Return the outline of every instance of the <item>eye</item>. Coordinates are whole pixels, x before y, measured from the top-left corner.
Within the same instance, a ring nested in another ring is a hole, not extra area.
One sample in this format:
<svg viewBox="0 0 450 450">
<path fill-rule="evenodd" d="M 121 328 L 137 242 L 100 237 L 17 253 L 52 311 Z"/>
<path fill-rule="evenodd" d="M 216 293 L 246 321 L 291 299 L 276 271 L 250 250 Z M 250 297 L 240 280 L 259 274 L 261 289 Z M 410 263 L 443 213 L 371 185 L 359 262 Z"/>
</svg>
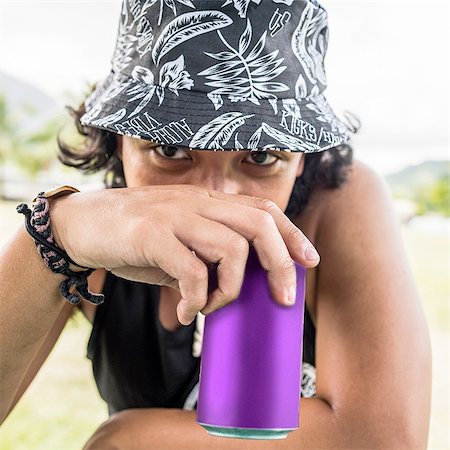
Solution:
<svg viewBox="0 0 450 450">
<path fill-rule="evenodd" d="M 169 159 L 187 159 L 185 158 L 174 158 L 173 156 L 180 152 L 188 153 L 187 152 L 187 151 L 180 148 L 181 147 L 166 145 L 159 145 L 154 147 L 158 155 L 164 158 Z"/>
<path fill-rule="evenodd" d="M 248 156 L 255 162 L 259 163 L 258 164 L 254 164 L 252 165 L 261 166 L 271 166 L 275 164 L 280 158 L 277 156 L 266 151 L 252 151 Z M 267 164 L 259 164 L 265 162 L 269 160 L 270 162 L 270 157 L 274 158 L 271 163 Z"/>
<path fill-rule="evenodd" d="M 273 166 L 281 158 L 271 153 L 266 151 L 251 151 L 247 156 L 252 162 L 250 163 L 251 165 L 264 167 L 265 166 Z M 158 145 L 154 147 L 154 148 L 159 156 L 166 159 L 178 160 L 187 159 L 191 158 L 183 158 L 181 152 L 186 154 L 191 150 L 185 150 L 181 148 L 176 146 L 164 145 Z M 177 154 L 182 157 L 173 157 Z"/>
</svg>

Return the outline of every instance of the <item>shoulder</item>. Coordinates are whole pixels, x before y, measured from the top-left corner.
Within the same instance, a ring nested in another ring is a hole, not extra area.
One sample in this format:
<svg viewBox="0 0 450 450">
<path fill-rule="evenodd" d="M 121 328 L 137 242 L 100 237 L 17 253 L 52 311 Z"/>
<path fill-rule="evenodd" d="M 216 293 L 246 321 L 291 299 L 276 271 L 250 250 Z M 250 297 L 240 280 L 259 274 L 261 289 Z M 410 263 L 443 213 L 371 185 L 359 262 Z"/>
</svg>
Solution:
<svg viewBox="0 0 450 450">
<path fill-rule="evenodd" d="M 315 245 L 325 234 L 333 233 L 337 222 L 344 224 L 350 222 L 354 225 L 357 218 L 355 214 L 362 209 L 367 209 L 371 203 L 383 203 L 382 209 L 389 210 L 392 206 L 392 200 L 387 183 L 382 176 L 369 166 L 361 161 L 355 159 L 352 165 L 347 168 L 346 181 L 336 188 L 318 187 L 311 192 L 305 209 L 300 216 L 295 219 L 294 223 L 306 232 L 308 236 Z"/>
<path fill-rule="evenodd" d="M 347 181 L 335 189 L 321 190 L 314 200 L 318 213 L 316 236 L 316 241 L 321 258 L 327 257 L 331 262 L 341 258 L 354 256 L 355 260 L 368 258 L 367 251 L 372 248 L 373 256 L 386 257 L 393 257 L 402 253 L 402 241 L 400 223 L 395 212 L 392 194 L 385 179 L 372 168 L 360 161 L 356 160 L 348 173 Z"/>
<path fill-rule="evenodd" d="M 372 168 L 356 159 L 348 172 L 347 180 L 337 189 L 321 189 L 313 199 L 317 214 L 316 240 L 315 245 L 321 257 L 318 269 L 322 274 L 322 280 L 335 281 L 339 278 L 343 278 L 342 270 L 345 264 L 352 269 L 352 284 L 356 283 L 357 279 L 367 277 L 367 270 L 373 270 L 372 275 L 376 275 L 379 280 L 387 273 L 382 273 L 384 269 L 388 270 L 390 265 L 385 263 L 391 258 L 397 258 L 403 253 L 400 223 L 396 215 L 392 196 L 389 187 L 383 177 Z M 327 289 L 331 286 L 322 285 L 322 289 Z"/>
<path fill-rule="evenodd" d="M 367 202 L 379 200 L 385 203 L 390 203 L 390 192 L 387 183 L 383 177 L 370 166 L 359 160 L 354 160 L 353 164 L 348 168 L 347 179 L 340 187 L 332 189 L 322 188 L 312 193 L 311 199 L 321 218 L 322 219 L 333 216 L 335 218 L 340 216 L 349 217 L 345 214 L 354 211 L 354 206 L 370 206 Z"/>
</svg>

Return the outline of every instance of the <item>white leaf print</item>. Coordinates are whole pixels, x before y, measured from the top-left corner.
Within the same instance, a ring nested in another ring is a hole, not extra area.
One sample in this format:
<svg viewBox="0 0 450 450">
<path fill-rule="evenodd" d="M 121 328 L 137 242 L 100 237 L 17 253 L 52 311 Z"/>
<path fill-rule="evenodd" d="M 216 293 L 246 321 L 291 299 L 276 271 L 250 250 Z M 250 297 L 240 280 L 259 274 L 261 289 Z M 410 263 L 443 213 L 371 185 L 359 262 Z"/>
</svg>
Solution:
<svg viewBox="0 0 450 450">
<path fill-rule="evenodd" d="M 158 105 L 159 107 L 162 103 L 164 99 L 164 90 L 161 86 L 157 86 L 156 89 L 156 93 L 158 97 Z M 178 96 L 178 93 L 177 94 Z"/>
<path fill-rule="evenodd" d="M 141 66 L 135 66 L 131 74 L 132 79 L 141 83 L 152 84 L 154 84 L 154 78 L 153 74 L 148 68 Z"/>
<path fill-rule="evenodd" d="M 213 53 L 205 52 L 203 53 L 213 58 L 221 61 L 226 60 L 228 60 L 234 58 L 235 54 L 230 52 L 224 51 L 215 54 Z"/>
<path fill-rule="evenodd" d="M 290 115 L 295 117 L 299 119 L 303 118 L 302 117 L 300 108 L 296 101 L 294 101 L 294 102 L 289 99 L 283 99 L 282 102 L 284 108 Z"/>
<path fill-rule="evenodd" d="M 136 66 L 133 70 L 131 75 L 133 80 L 137 82 L 134 86 L 127 91 L 127 95 L 133 95 L 133 97 L 129 98 L 127 102 L 132 102 L 141 99 L 140 103 L 138 105 L 127 117 L 131 117 L 139 113 L 148 103 L 151 99 L 155 91 L 156 86 L 154 84 L 154 76 L 152 72 L 147 68 L 142 66 Z"/>
<path fill-rule="evenodd" d="M 300 148 L 304 150 L 312 150 L 319 149 L 319 146 L 317 144 L 306 142 L 295 137 L 287 134 L 283 132 L 272 127 L 266 123 L 262 121 L 262 129 L 270 136 L 285 146 L 289 148 Z"/>
<path fill-rule="evenodd" d="M 274 82 L 254 82 L 254 85 L 253 83 L 254 88 L 259 90 L 262 91 L 269 91 L 274 92 L 285 91 L 286 89 L 286 85 L 282 83 Z"/>
<path fill-rule="evenodd" d="M 242 144 L 238 141 L 238 133 L 240 132 L 236 132 L 235 137 L 235 143 L 234 148 L 237 149 L 243 149 L 243 148 Z"/>
<path fill-rule="evenodd" d="M 297 26 L 293 33 L 291 41 L 291 46 L 294 53 L 302 65 L 305 73 L 309 80 L 315 85 L 318 79 L 324 85 L 326 85 L 326 79 L 324 65 L 327 37 L 328 39 L 327 16 L 325 10 L 316 7 L 311 3 L 307 3 Z M 315 11 L 317 11 L 316 16 L 313 16 Z"/>
<path fill-rule="evenodd" d="M 114 52 L 112 59 L 112 67 L 115 72 L 121 72 L 129 65 L 132 60 L 131 56 L 130 56 L 133 51 L 134 45 L 138 38 L 130 33 L 133 24 L 128 24 L 129 17 L 128 16 L 128 10 L 125 2 L 123 2 L 121 16 L 119 23 L 118 35 Z"/>
<path fill-rule="evenodd" d="M 310 54 L 314 64 L 314 71 L 317 78 L 322 84 L 326 85 L 326 77 L 324 65 L 324 61 L 329 31 L 327 27 L 327 14 L 324 9 L 319 9 L 316 15 L 310 23 L 310 30 L 307 34 L 307 36 L 313 35 L 309 39 L 307 45 L 307 52 Z"/>
<path fill-rule="evenodd" d="M 252 135 L 249 140 L 247 144 L 247 148 L 250 149 L 257 149 L 262 133 L 263 130 L 261 125 Z"/>
<path fill-rule="evenodd" d="M 160 59 L 173 48 L 182 43 L 198 35 L 230 25 L 233 20 L 228 16 L 220 11 L 209 10 L 185 13 L 177 17 L 168 24 L 160 35 L 153 48 L 152 53 L 152 57 L 155 64 L 159 65 Z"/>
<path fill-rule="evenodd" d="M 274 111 L 274 114 L 277 115 L 278 111 L 278 107 L 277 100 L 279 99 L 275 98 L 269 98 L 268 100 L 272 107 Z"/>
<path fill-rule="evenodd" d="M 102 103 L 107 103 L 118 95 L 124 90 L 131 84 L 131 80 L 127 80 L 122 82 L 116 83 L 111 83 L 102 95 L 100 99 Z"/>
<path fill-rule="evenodd" d="M 272 62 L 275 61 L 276 57 L 278 54 L 279 50 L 274 50 L 274 51 L 268 54 L 262 56 L 256 59 L 252 58 L 252 61 L 248 63 L 249 68 L 250 67 L 259 67 L 264 64 L 264 65 Z M 278 61 L 282 62 L 284 58 L 280 58 Z M 247 61 L 249 61 L 249 59 L 247 56 Z"/>
<path fill-rule="evenodd" d="M 264 74 L 267 75 L 271 71 L 277 68 L 281 64 L 282 60 L 281 58 L 275 61 L 276 55 L 278 54 L 278 50 L 277 50 L 267 55 L 261 57 L 249 64 L 249 67 L 257 67 L 251 71 L 252 75 L 257 76 Z"/>
<path fill-rule="evenodd" d="M 288 5 L 286 6 L 291 6 L 294 0 L 273 0 L 275 4 L 276 3 L 282 3 Z"/>
<path fill-rule="evenodd" d="M 316 82 L 313 71 L 313 63 L 312 59 L 305 49 L 306 34 L 315 8 L 309 3 L 307 3 L 305 8 L 302 13 L 301 17 L 297 26 L 292 35 L 291 46 L 294 53 L 302 65 L 307 76 L 313 84 Z"/>
<path fill-rule="evenodd" d="M 348 127 L 338 118 L 331 108 L 330 104 L 327 102 L 323 94 L 319 94 L 319 95 L 308 97 L 311 103 L 306 104 L 306 107 L 314 111 L 317 115 L 317 120 L 325 123 L 330 125 L 333 132 L 337 132 L 340 134 L 347 134 L 349 131 Z"/>
<path fill-rule="evenodd" d="M 279 147 L 280 146 L 274 143 L 268 143 L 262 147 L 263 150 L 267 150 L 271 149 L 272 150 L 277 150 L 278 152 Z M 290 152 L 291 150 L 287 149 L 289 150 L 283 150 Z"/>
<path fill-rule="evenodd" d="M 160 85 L 165 86 L 169 83 L 169 81 L 177 77 L 181 72 L 184 68 L 184 55 L 180 55 L 176 60 L 170 61 L 164 64 L 161 69 L 159 75 Z"/>
<path fill-rule="evenodd" d="M 245 71 L 245 67 L 239 67 L 234 69 L 225 71 L 218 73 L 213 74 L 207 78 L 214 80 L 218 80 L 214 82 L 208 82 L 207 84 L 211 86 L 222 86 L 224 81 L 228 79 L 234 79 L 233 85 L 237 85 L 245 83 L 248 83 L 248 79 L 243 77 L 235 78 L 238 75 Z"/>
<path fill-rule="evenodd" d="M 229 112 L 217 117 L 201 127 L 195 134 L 190 142 L 189 147 L 194 148 L 199 148 L 218 149 L 223 147 L 221 146 L 227 143 L 236 129 L 244 124 L 246 119 L 254 116 L 254 114 L 244 115 L 240 112 Z"/>
<path fill-rule="evenodd" d="M 105 117 L 91 122 L 92 125 L 103 126 L 105 127 L 110 125 L 120 120 L 124 117 L 126 113 L 126 109 L 122 108 L 114 113 Z"/>
<path fill-rule="evenodd" d="M 130 11 L 135 18 L 137 18 L 139 17 L 141 13 L 141 9 L 140 0 L 128 0 L 129 5 L 130 7 Z M 123 2 L 126 3 L 126 1 Z"/>
<path fill-rule="evenodd" d="M 141 17 L 141 18 L 137 27 L 137 32 L 136 37 L 138 38 L 138 42 L 137 49 L 140 57 L 142 58 L 151 48 L 153 41 L 154 37 L 151 25 L 146 17 Z"/>
<path fill-rule="evenodd" d="M 316 85 L 314 85 L 314 86 L 311 90 L 310 96 L 312 97 L 316 97 L 320 94 L 319 87 Z"/>
<path fill-rule="evenodd" d="M 266 36 L 267 34 L 267 30 L 265 30 L 263 34 L 261 36 L 257 43 L 247 57 L 246 60 L 249 64 L 260 54 L 265 45 Z"/>
<path fill-rule="evenodd" d="M 81 120 L 81 122 L 83 125 L 87 122 L 89 122 L 93 119 L 98 116 L 102 109 L 102 105 L 101 103 L 97 103 L 94 107 L 91 107 L 91 109 L 83 115 L 83 120 Z"/>
<path fill-rule="evenodd" d="M 235 86 L 236 86 L 248 83 L 248 79 L 243 77 L 238 77 L 233 80 L 234 87 Z M 220 89 L 216 89 L 215 92 L 218 93 L 224 94 L 225 93 L 230 93 L 237 92 L 239 91 L 235 88 L 224 88 Z M 217 86 L 222 86 L 222 80 L 217 80 L 219 81 L 213 81 L 208 84 L 214 87 Z M 246 92 L 247 88 L 245 86 L 243 89 L 238 92 Z M 243 101 L 246 99 L 242 97 L 241 100 Z M 231 96 L 228 97 L 231 98 Z"/>
<path fill-rule="evenodd" d="M 165 4 L 172 9 L 172 10 L 174 14 L 175 16 L 176 14 L 176 7 L 174 1 L 175 0 L 164 0 Z"/>
<path fill-rule="evenodd" d="M 307 95 L 307 87 L 306 82 L 302 74 L 300 72 L 295 87 L 295 97 L 299 99 L 305 98 Z"/>
<path fill-rule="evenodd" d="M 207 92 L 207 97 L 210 99 L 213 104 L 215 108 L 215 110 L 218 110 L 223 104 L 223 100 L 221 96 L 221 95 L 209 92 L 208 94 Z"/>
<path fill-rule="evenodd" d="M 148 68 L 141 66 L 135 66 L 131 75 L 133 80 L 137 83 L 127 91 L 127 95 L 133 95 L 128 99 L 128 103 L 141 99 L 137 107 L 127 117 L 131 117 L 139 113 L 149 102 L 156 91 L 159 100 L 158 105 L 159 107 L 164 99 L 164 89 L 168 88 L 178 96 L 178 89 L 189 89 L 193 86 L 194 82 L 190 77 L 189 73 L 185 70 L 184 55 L 180 55 L 176 60 L 167 62 L 162 67 L 159 74 L 159 85 L 154 85 L 154 75 Z"/>
<path fill-rule="evenodd" d="M 135 100 L 141 97 L 142 99 L 138 106 L 128 115 L 128 118 L 132 117 L 140 112 L 148 103 L 151 99 L 155 91 L 156 87 L 157 86 L 150 86 L 146 92 L 141 92 L 137 95 L 131 99 L 128 100 L 128 102 Z"/>
<path fill-rule="evenodd" d="M 258 58 L 264 47 L 267 31 L 266 29 L 247 57 L 242 53 L 241 49 L 248 49 L 247 41 L 252 33 L 251 21 L 247 18 L 247 25 L 239 40 L 238 50 L 234 49 L 225 39 L 221 32 L 217 31 L 220 38 L 227 48 L 234 54 L 234 58 L 214 65 L 196 74 L 202 75 L 209 79 L 205 84 L 217 88 L 210 93 L 223 95 L 227 95 L 231 102 L 248 100 L 256 105 L 260 105 L 259 99 L 269 99 L 275 115 L 277 113 L 276 96 L 271 92 L 277 92 L 289 90 L 288 86 L 282 83 L 270 81 L 285 70 L 286 66 L 277 67 L 282 63 L 283 58 L 276 60 L 277 50 Z"/>
<path fill-rule="evenodd" d="M 195 7 L 191 0 L 178 0 L 180 4 L 181 3 L 185 5 L 195 9 Z"/>
<path fill-rule="evenodd" d="M 248 19 L 245 31 L 242 34 L 239 41 L 239 53 L 242 54 L 246 51 L 251 41 L 252 35 L 252 29 L 250 25 L 250 21 Z"/>
<path fill-rule="evenodd" d="M 261 67 L 251 72 L 252 77 L 260 77 L 257 79 L 261 82 L 268 81 L 276 77 L 282 73 L 286 68 L 286 66 L 277 67 L 280 63 L 280 61 L 275 62 L 275 63 Z"/>
<path fill-rule="evenodd" d="M 210 78 L 215 78 L 220 79 L 220 75 L 225 74 L 232 69 L 237 66 L 241 64 L 241 61 L 237 60 L 239 61 L 226 61 L 228 62 L 219 63 L 213 66 L 198 73 L 197 75 L 202 75 L 206 76 Z M 245 71 L 245 66 L 244 69 Z"/>
<path fill-rule="evenodd" d="M 237 11 L 238 11 L 238 15 L 242 18 L 246 17 L 248 7 L 251 1 L 252 1 L 256 4 L 260 4 L 262 0 L 227 0 L 226 2 L 222 4 L 222 8 L 232 3 Z"/>
<path fill-rule="evenodd" d="M 153 6 L 157 1 L 158 0 L 146 0 L 142 6 L 141 11 L 141 15 L 143 15 L 149 7 Z"/>
<path fill-rule="evenodd" d="M 82 123 L 93 120 L 99 115 L 102 110 L 103 106 L 118 95 L 130 85 L 132 81 L 129 79 L 125 79 L 125 81 L 114 78 L 114 75 L 111 71 L 106 80 L 101 85 L 97 86 L 95 90 L 85 102 L 86 111 Z"/>
<path fill-rule="evenodd" d="M 175 1 L 173 0 L 159 0 L 159 13 L 157 25 L 160 26 L 162 21 L 164 6 L 165 5 L 170 8 L 175 16 L 177 15 Z M 147 8 L 155 4 L 157 0 L 147 0 L 143 6 L 141 12 L 142 17 L 145 13 Z M 195 9 L 195 7 L 191 0 L 177 0 L 178 2 L 191 8 Z"/>
<path fill-rule="evenodd" d="M 190 89 L 194 85 L 194 81 L 190 77 L 189 73 L 185 69 L 184 55 L 180 55 L 176 60 L 165 63 L 162 67 L 160 71 L 159 78 L 159 83 L 163 88 L 167 86 L 170 89 L 178 96 L 178 89 Z"/>
</svg>

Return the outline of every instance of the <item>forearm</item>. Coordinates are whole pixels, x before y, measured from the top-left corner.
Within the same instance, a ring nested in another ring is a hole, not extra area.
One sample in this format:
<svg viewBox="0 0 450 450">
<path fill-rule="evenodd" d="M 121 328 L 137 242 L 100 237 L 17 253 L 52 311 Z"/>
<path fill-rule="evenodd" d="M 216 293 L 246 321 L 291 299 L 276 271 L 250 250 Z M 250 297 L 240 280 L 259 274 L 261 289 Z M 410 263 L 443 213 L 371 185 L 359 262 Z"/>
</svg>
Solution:
<svg viewBox="0 0 450 450">
<path fill-rule="evenodd" d="M 333 412 L 326 402 L 319 399 L 301 398 L 301 413 L 299 429 L 289 433 L 287 439 L 277 440 L 246 440 L 216 437 L 208 434 L 205 429 L 196 423 L 195 411 L 187 411 L 179 409 L 158 408 L 142 409 L 130 409 L 117 414 L 100 427 L 86 445 L 85 450 L 115 449 L 126 450 L 165 450 L 169 448 L 179 448 L 185 450 L 244 450 L 275 449 L 294 450 L 318 448 L 338 448 L 339 434 L 346 430 L 339 429 Z"/>
<path fill-rule="evenodd" d="M 34 241 L 23 225 L 0 251 L 0 398 L 0 423 L 4 419 L 22 379 L 35 355 L 56 319 L 60 314 L 65 304 L 59 291 L 59 284 L 65 279 L 64 275 L 53 273 L 44 263 L 36 248 Z"/>
<path fill-rule="evenodd" d="M 160 410 L 155 416 L 158 425 L 152 430 L 166 429 L 166 433 L 156 433 L 153 439 L 152 450 L 160 450 L 170 448 L 176 448 L 177 445 L 184 450 L 250 450 L 269 449 L 294 450 L 320 448 L 336 448 L 338 431 L 332 410 L 326 403 L 318 399 L 301 399 L 301 407 L 300 426 L 298 430 L 288 433 L 287 439 L 275 440 L 248 440 L 224 438 L 209 435 L 204 428 L 196 423 L 195 412 L 178 410 L 179 415 L 169 410 Z M 170 421 L 171 416 L 177 419 L 178 428 L 171 426 Z"/>
</svg>

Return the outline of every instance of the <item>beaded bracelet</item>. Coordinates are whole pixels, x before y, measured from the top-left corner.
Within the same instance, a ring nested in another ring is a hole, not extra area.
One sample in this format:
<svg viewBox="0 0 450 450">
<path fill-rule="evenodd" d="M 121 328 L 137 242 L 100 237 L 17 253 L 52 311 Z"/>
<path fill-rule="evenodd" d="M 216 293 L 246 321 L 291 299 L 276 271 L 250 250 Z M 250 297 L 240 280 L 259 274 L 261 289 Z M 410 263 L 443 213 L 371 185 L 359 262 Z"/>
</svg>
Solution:
<svg viewBox="0 0 450 450">
<path fill-rule="evenodd" d="M 29 209 L 27 204 L 23 203 L 16 207 L 17 212 L 24 214 L 26 218 L 25 223 L 27 232 L 32 236 L 37 247 L 38 252 L 41 256 L 46 266 L 56 273 L 66 275 L 69 277 L 60 283 L 59 290 L 63 297 L 70 303 L 75 305 L 80 303 L 83 298 L 92 303 L 97 305 L 104 302 L 104 295 L 93 293 L 88 290 L 87 278 L 95 269 L 90 268 L 81 272 L 74 272 L 69 267 L 69 263 L 81 267 L 71 259 L 68 254 L 57 245 L 50 227 L 49 204 L 49 200 L 44 196 L 44 192 L 40 192 L 36 198 L 33 207 L 33 211 Z M 79 294 L 75 293 L 70 293 L 70 289 L 74 284 Z"/>
</svg>

